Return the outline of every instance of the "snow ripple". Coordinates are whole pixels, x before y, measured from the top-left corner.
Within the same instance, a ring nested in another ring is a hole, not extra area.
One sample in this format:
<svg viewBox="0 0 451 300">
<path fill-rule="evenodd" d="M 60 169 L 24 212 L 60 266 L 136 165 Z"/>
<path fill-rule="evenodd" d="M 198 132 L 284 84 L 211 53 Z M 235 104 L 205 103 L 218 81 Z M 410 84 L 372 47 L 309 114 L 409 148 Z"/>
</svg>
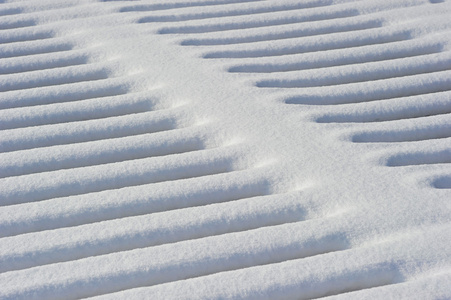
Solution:
<svg viewBox="0 0 451 300">
<path fill-rule="evenodd" d="M 116 55 L 128 48 L 128 32 L 138 32 L 140 39 L 151 32 L 158 41 L 175 41 L 189 53 L 204 59 L 201 63 L 219 67 L 262 99 L 262 106 L 276 104 L 292 122 L 303 122 L 306 131 L 319 127 L 334 135 L 334 142 L 317 146 L 362 150 L 351 163 L 373 165 L 380 173 L 391 178 L 414 179 L 392 183 L 416 191 L 425 187 L 435 195 L 446 197 L 451 187 L 450 162 L 451 71 L 449 3 L 429 0 L 377 1 L 330 0 L 289 1 L 231 0 L 160 1 L 76 0 L 62 1 L 0 1 L 0 287 L 0 299 L 75 299 L 83 297 L 141 299 L 194 298 L 309 299 L 327 297 L 342 299 L 383 298 L 395 295 L 410 297 L 425 290 L 438 297 L 448 297 L 449 268 L 434 265 L 449 259 L 449 218 L 425 214 L 394 215 L 412 203 L 389 199 L 392 203 L 370 201 L 361 194 L 383 188 L 364 178 L 365 189 L 356 189 L 354 195 L 317 179 L 318 174 L 347 178 L 345 167 L 331 175 L 326 162 L 321 170 L 296 170 L 303 175 L 293 179 L 296 187 L 281 180 L 277 149 L 262 158 L 248 141 L 220 126 L 220 120 L 203 120 L 193 112 L 191 100 L 173 98 L 174 82 L 149 82 L 146 74 L 128 67 L 133 58 Z M 119 36 L 118 50 L 100 43 Z M 165 79 L 160 65 L 148 77 Z M 90 25 L 102 32 L 89 31 Z M 317 155 L 328 162 L 329 157 Z"/>
</svg>

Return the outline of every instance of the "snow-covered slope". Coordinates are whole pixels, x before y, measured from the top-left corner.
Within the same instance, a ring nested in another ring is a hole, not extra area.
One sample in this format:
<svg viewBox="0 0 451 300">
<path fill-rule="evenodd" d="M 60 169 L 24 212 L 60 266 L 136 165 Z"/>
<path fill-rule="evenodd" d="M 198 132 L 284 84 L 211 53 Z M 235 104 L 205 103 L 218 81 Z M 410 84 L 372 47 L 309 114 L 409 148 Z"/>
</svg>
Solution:
<svg viewBox="0 0 451 300">
<path fill-rule="evenodd" d="M 451 0 L 192 0 L 2 0 L 0 6 L 0 299 L 71 299 L 88 297 L 152 299 L 308 299 L 324 297 L 343 299 L 451 299 Z"/>
</svg>

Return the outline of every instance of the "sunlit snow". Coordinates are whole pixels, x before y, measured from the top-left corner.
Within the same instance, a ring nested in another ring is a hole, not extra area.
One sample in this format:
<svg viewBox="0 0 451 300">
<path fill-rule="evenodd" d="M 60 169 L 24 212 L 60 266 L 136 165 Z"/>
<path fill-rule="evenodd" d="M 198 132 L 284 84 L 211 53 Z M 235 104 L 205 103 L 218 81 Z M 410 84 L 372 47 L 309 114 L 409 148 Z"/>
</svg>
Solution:
<svg viewBox="0 0 451 300">
<path fill-rule="evenodd" d="M 451 299 L 451 0 L 18 0 L 0 0 L 0 299 L 73 299 L 95 297 L 107 299 L 332 299 Z"/>
</svg>

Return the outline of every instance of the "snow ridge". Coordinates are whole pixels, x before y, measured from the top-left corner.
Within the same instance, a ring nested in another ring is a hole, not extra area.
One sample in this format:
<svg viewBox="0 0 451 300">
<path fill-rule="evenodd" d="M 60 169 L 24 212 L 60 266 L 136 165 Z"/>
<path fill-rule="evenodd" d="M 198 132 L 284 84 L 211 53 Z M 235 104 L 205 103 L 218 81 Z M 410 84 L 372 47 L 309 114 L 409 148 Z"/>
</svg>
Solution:
<svg viewBox="0 0 451 300">
<path fill-rule="evenodd" d="M 98 0 L 40 1 L 0 1 L 0 299 L 154 298 L 159 299 L 312 299 L 324 297 L 342 299 L 409 298 L 420 295 L 432 298 L 449 298 L 451 226 L 448 203 L 451 187 L 451 106 L 450 1 L 280 0 L 202 0 L 138 1 Z"/>
<path fill-rule="evenodd" d="M 353 142 L 377 143 L 419 141 L 441 139 L 445 140 L 407 146 L 403 145 L 401 153 L 393 154 L 384 161 L 387 166 L 402 166 L 451 163 L 449 151 L 440 149 L 449 147 L 450 130 L 449 126 L 450 68 L 449 36 L 448 5 L 444 5 L 439 15 L 432 14 L 427 24 L 438 26 L 439 30 L 433 33 L 423 34 L 425 18 L 418 19 L 416 5 L 426 5 L 427 1 L 405 1 L 387 5 L 382 1 L 367 3 L 363 1 L 318 1 L 305 4 L 306 12 L 296 4 L 276 5 L 272 12 L 264 7 L 237 10 L 229 14 L 186 14 L 141 18 L 139 22 L 195 21 L 201 19 L 242 15 L 246 18 L 220 19 L 203 24 L 165 27 L 159 30 L 159 34 L 191 34 L 189 39 L 184 38 L 180 44 L 184 46 L 208 46 L 203 58 L 233 60 L 227 71 L 249 74 L 260 74 L 252 77 L 257 87 L 291 89 L 300 91 L 288 91 L 282 100 L 289 104 L 320 105 L 334 105 L 333 113 L 319 114 L 316 121 L 322 123 L 360 123 L 372 122 L 371 127 L 350 136 Z M 433 179 L 433 186 L 446 187 L 449 176 Z M 400 9 L 403 18 L 415 18 L 409 22 L 399 22 Z M 438 149 L 424 153 L 424 148 L 430 149 L 432 145 Z M 422 120 L 404 121 L 411 118 L 426 118 Z M 260 13 L 264 15 L 264 21 L 259 22 Z M 278 11 L 288 11 L 280 17 Z M 436 7 L 425 7 L 426 12 Z M 371 111 L 371 117 L 364 112 Z M 435 4 L 443 2 L 430 1 Z"/>
</svg>

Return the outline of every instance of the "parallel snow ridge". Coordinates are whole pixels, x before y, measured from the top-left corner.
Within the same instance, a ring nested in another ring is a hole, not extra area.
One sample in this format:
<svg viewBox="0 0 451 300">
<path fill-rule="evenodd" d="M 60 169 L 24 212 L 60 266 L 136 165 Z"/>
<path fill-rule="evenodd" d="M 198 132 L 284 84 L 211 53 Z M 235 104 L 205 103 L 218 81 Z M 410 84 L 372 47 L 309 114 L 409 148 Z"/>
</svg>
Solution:
<svg viewBox="0 0 451 300">
<path fill-rule="evenodd" d="M 243 254 L 237 248 L 243 238 L 264 236 L 267 231 L 277 231 L 280 226 L 304 221 L 309 208 L 309 197 L 302 204 L 298 194 L 271 194 L 271 180 L 253 158 L 247 159 L 248 149 L 240 144 L 213 142 L 214 124 L 205 124 L 186 113 L 186 105 L 177 105 L 176 99 L 163 99 L 151 90 L 139 90 L 140 75 L 127 73 L 120 60 L 97 59 L 94 49 L 81 47 L 56 29 L 42 31 L 38 21 L 5 22 L 1 27 L 0 146 L 0 281 L 2 298 L 74 298 L 91 296 L 261 264 L 314 255 L 342 249 L 344 245 L 322 237 L 306 242 L 307 247 L 300 253 L 294 250 L 295 236 L 276 246 L 287 253 L 275 256 L 269 252 L 244 257 L 238 261 L 232 258 Z M 216 241 L 228 242 L 230 249 L 219 249 L 215 259 L 200 268 L 194 267 L 180 273 L 177 266 L 185 262 L 165 258 L 167 253 L 181 254 L 194 245 L 206 245 L 204 253 L 192 253 L 191 262 L 200 266 L 211 253 L 208 246 Z M 81 277 L 64 280 L 49 280 L 48 275 L 56 271 L 60 279 L 64 278 L 62 266 L 66 266 L 69 277 L 74 264 L 81 268 L 102 267 L 109 278 L 93 277 L 90 271 Z M 47 273 L 26 287 L 18 283 L 20 277 L 34 271 Z M 33 4 L 25 2 L 23 8 L 3 9 L 4 14 L 19 14 L 33 8 Z M 143 257 L 162 257 L 162 261 L 145 263 L 137 255 Z M 110 261 L 125 258 L 116 271 L 112 272 Z M 129 265 L 129 258 L 140 265 Z"/>
<path fill-rule="evenodd" d="M 54 298 L 48 287 L 57 289 L 69 298 L 85 297 L 145 286 L 152 286 L 182 279 L 188 279 L 226 271 L 249 268 L 258 265 L 264 265 L 273 264 L 288 260 L 299 259 L 344 250 L 346 244 L 340 233 L 332 232 L 323 236 L 311 236 L 315 233 L 307 234 L 302 230 L 304 226 L 301 222 L 265 227 L 258 229 L 212 236 L 199 239 L 190 239 L 176 243 L 130 250 L 86 258 L 64 263 L 44 265 L 38 268 L 32 268 L 7 272 L 0 275 L 0 280 L 6 277 L 11 278 L 18 282 L 22 278 L 33 276 L 46 279 L 45 286 L 32 283 L 20 286 L 9 286 L 6 290 L 7 294 L 22 298 L 32 293 L 36 293 L 40 296 Z M 101 245 L 90 246 L 86 245 L 87 255 L 103 250 Z M 35 261 L 20 260 L 24 264 L 51 263 L 39 258 Z M 273 237 L 273 247 L 269 248 L 263 247 L 267 242 L 268 235 Z M 51 255 L 53 260 L 64 260 L 72 257 L 56 256 Z M 115 240 L 120 248 L 121 236 L 115 236 Z M 126 241 L 122 242 L 126 248 L 134 246 Z M 42 252 L 44 259 L 46 251 L 54 252 L 51 248 Z M 115 264 L 115 271 L 111 272 L 111 263 Z M 194 246 L 202 251 L 190 251 Z M 79 269 L 84 269 L 88 272 L 73 272 Z M 81 290 L 79 286 L 80 282 L 86 282 Z M 56 272 L 59 274 L 58 278 L 50 276 Z M 77 246 L 81 251 L 84 246 L 81 244 Z M 97 271 L 92 273 L 90 269 L 94 267 Z M 244 227 L 231 230 L 246 230 Z M 15 265 L 19 269 L 27 266 Z M 135 239 L 137 247 L 140 239 Z M 57 252 L 63 256 L 65 251 Z M 19 257 L 26 254 L 16 253 Z M 249 241 L 243 246 L 243 240 Z M 180 269 L 181 264 L 187 267 Z M 78 256 L 84 252 L 78 251 Z M 147 241 L 144 245 L 153 242 Z M 167 253 L 174 254 L 168 257 Z M 57 244 L 54 249 L 59 249 Z M 316 226 L 321 225 L 319 221 Z"/>
<path fill-rule="evenodd" d="M 0 5 L 0 30 L 0 299 L 73 299 L 98 296 L 108 298 L 179 297 L 275 299 L 279 298 L 308 299 L 330 296 L 339 297 L 377 295 L 417 284 L 401 277 L 393 264 L 406 258 L 396 256 L 406 244 L 415 253 L 428 250 L 416 248 L 417 237 L 426 239 L 433 252 L 444 257 L 451 255 L 434 236 L 450 232 L 448 224 L 438 224 L 424 238 L 421 232 L 378 237 L 375 243 L 359 244 L 367 230 L 361 223 L 362 216 L 374 213 L 374 206 L 363 210 L 331 204 L 329 199 L 319 199 L 317 190 L 306 182 L 296 190 L 275 193 L 272 189 L 273 179 L 246 145 L 221 139 L 214 123 L 203 123 L 189 113 L 188 104 L 174 105 L 177 99 L 167 99 L 151 89 L 142 89 L 140 74 L 128 73 L 120 61 L 96 57 L 94 49 L 82 47 L 57 30 L 61 22 L 74 17 L 62 10 L 52 13 L 60 1 L 46 0 L 43 4 L 21 1 Z M 439 189 L 451 189 L 451 177 L 445 168 L 450 164 L 450 53 L 446 43 L 448 16 L 434 16 L 437 27 L 444 30 L 433 37 L 417 31 L 418 22 L 390 23 L 390 17 L 410 13 L 409 8 L 422 5 L 427 14 L 430 5 L 441 5 L 440 1 L 407 0 L 389 4 L 385 1 L 320 0 L 302 1 L 217 0 L 164 1 L 72 0 L 64 5 L 77 6 L 88 15 L 96 14 L 90 4 L 111 5 L 119 15 L 135 16 L 136 26 L 156 25 L 159 35 L 180 34 L 181 46 L 197 48 L 205 59 L 225 61 L 229 72 L 252 80 L 256 89 L 274 91 L 284 104 L 318 108 L 313 113 L 317 123 L 350 124 L 352 142 L 368 145 L 391 145 L 384 164 L 391 167 L 415 169 L 419 165 L 431 165 L 432 186 Z M 47 11 L 50 23 L 43 27 L 45 20 L 28 16 L 28 11 Z M 447 282 L 448 274 L 438 274 L 417 282 Z"/>
<path fill-rule="evenodd" d="M 405 283 L 397 284 L 389 284 L 396 280 L 397 274 L 391 270 L 390 262 L 386 262 L 383 256 L 372 253 L 370 249 L 355 249 L 332 252 L 303 259 L 288 260 L 284 262 L 264 265 L 226 272 L 144 288 L 139 288 L 100 297 L 94 299 L 116 299 L 127 298 L 138 299 L 144 297 L 160 298 L 169 295 L 175 298 L 193 299 L 198 298 L 208 299 L 213 297 L 224 298 L 238 298 L 242 296 L 242 291 L 246 289 L 246 298 L 273 299 L 313 299 L 331 296 L 341 299 L 369 299 L 390 297 L 394 295 L 401 295 L 409 298 L 412 294 L 412 287 L 416 293 L 420 286 L 435 298 L 447 297 L 449 292 L 441 284 L 445 284 L 449 278 L 449 272 L 429 275 L 422 278 Z M 374 263 L 368 264 L 360 257 L 369 255 L 376 259 Z M 414 239 L 407 238 L 403 241 L 414 248 L 415 243 Z M 381 246 L 385 249 L 394 246 L 389 243 Z M 336 271 L 346 266 L 346 271 L 342 273 Z M 321 266 L 325 265 L 332 266 L 325 271 Z M 263 287 L 260 282 L 266 282 Z M 228 288 L 222 288 L 224 283 Z M 431 245 L 435 243 L 430 239 Z M 426 284 L 432 284 L 429 288 Z"/>
<path fill-rule="evenodd" d="M 305 212 L 303 207 L 296 199 L 296 194 L 259 196 L 226 201 L 210 205 L 204 205 L 164 211 L 159 213 L 147 214 L 139 216 L 123 217 L 103 222 L 90 223 L 77 227 L 63 227 L 53 230 L 36 233 L 22 234 L 15 237 L 5 238 L 5 246 L 2 250 L 2 260 L 11 262 L 0 267 L 2 272 L 27 268 L 34 266 L 48 264 L 121 251 L 154 246 L 227 233 L 245 231 L 253 229 L 300 221 Z M 115 227 L 120 229 L 115 232 L 106 235 L 92 241 L 92 232 L 101 232 Z M 41 240 L 55 241 L 43 247 Z M 255 194 L 265 192 L 255 189 Z"/>
<path fill-rule="evenodd" d="M 230 61 L 228 71 L 250 77 L 258 88 L 275 89 L 286 94 L 282 98 L 285 103 L 290 104 L 316 106 L 320 108 L 315 118 L 318 123 L 344 123 L 369 124 L 350 138 L 355 143 L 410 143 L 410 147 L 402 146 L 402 151 L 396 151 L 384 163 L 389 166 L 409 166 L 429 164 L 446 164 L 451 162 L 445 149 L 449 147 L 451 106 L 450 98 L 451 76 L 451 53 L 449 47 L 449 5 L 442 1 L 401 1 L 391 4 L 379 0 L 373 3 L 358 1 L 310 1 L 301 3 L 254 3 L 219 7 L 201 12 L 176 10 L 171 14 L 166 12 L 140 18 L 141 23 L 160 22 L 159 34 L 184 34 L 190 37 L 182 37 L 181 45 L 200 48 L 203 58 Z M 416 7 L 422 5 L 428 25 L 419 16 Z M 433 186 L 447 188 L 446 179 L 440 179 Z M 433 144 L 438 144 L 436 151 L 423 152 Z M 399 22 L 399 17 L 414 19 L 408 22 Z"/>
<path fill-rule="evenodd" d="M 315 121 L 319 123 L 355 123 L 357 130 L 362 123 L 369 126 L 352 135 L 351 140 L 356 143 L 383 143 L 402 144 L 386 162 L 387 166 L 410 166 L 424 164 L 439 164 L 439 169 L 449 162 L 449 131 L 451 60 L 448 44 L 449 26 L 446 13 L 433 16 L 433 23 L 439 29 L 435 35 L 423 34 L 418 28 L 424 22 L 391 22 L 399 16 L 419 18 L 417 9 L 408 10 L 422 5 L 427 13 L 431 9 L 429 5 L 440 5 L 441 1 L 401 1 L 390 4 L 386 2 L 341 1 L 273 2 L 237 3 L 233 1 L 215 4 L 200 1 L 192 5 L 169 6 L 160 10 L 156 6 L 124 6 L 120 12 L 140 11 L 137 23 L 153 25 L 161 35 L 174 35 L 180 38 L 180 45 L 198 49 L 202 58 L 221 60 L 227 65 L 229 73 L 238 73 L 250 78 L 258 88 L 276 90 L 286 104 L 317 106 Z M 382 286 L 396 286 L 401 281 L 386 259 L 381 257 L 380 264 L 369 266 L 363 262 L 354 270 L 349 269 L 339 275 L 332 272 L 327 279 L 315 280 L 309 262 L 320 272 L 325 272 L 323 265 L 328 265 L 326 261 L 342 260 L 364 249 L 350 247 L 345 244 L 333 246 L 330 252 L 307 258 L 286 256 L 283 262 L 276 259 L 248 265 L 244 259 L 238 269 L 222 269 L 220 273 L 209 275 L 205 273 L 193 275 L 171 283 L 142 284 L 149 287 L 108 295 L 108 297 L 137 297 L 144 296 L 163 297 L 174 290 L 189 291 L 201 297 L 231 297 L 241 295 L 238 287 L 235 295 L 230 288 L 222 294 L 220 289 L 214 289 L 218 282 L 225 282 L 246 289 L 252 297 L 273 299 L 280 297 L 307 299 L 335 295 L 345 297 L 351 290 L 356 295 L 366 294 L 368 290 L 377 290 Z M 284 276 L 293 268 L 310 269 L 306 279 L 295 280 Z M 450 188 L 449 175 L 440 175 L 431 185 L 436 188 Z M 342 242 L 351 229 L 342 228 L 320 242 L 325 245 L 336 236 L 342 236 Z M 276 272 L 283 282 L 271 286 L 271 272 Z M 260 278 L 267 278 L 268 286 L 252 287 L 252 280 L 258 283 Z M 448 5 L 443 7 L 443 12 L 450 12 Z M 310 284 L 313 280 L 319 284 L 313 288 Z M 204 3 L 202 12 L 196 8 Z M 407 149 L 413 153 L 404 154 Z M 178 296 L 190 298 L 186 294 Z M 368 273 L 361 273 L 364 268 Z"/>
<path fill-rule="evenodd" d="M 47 200 L 57 197 L 64 197 L 165 181 L 177 180 L 227 172 L 234 168 L 234 151 L 227 148 L 208 149 L 205 143 L 205 128 L 198 127 L 194 120 L 185 115 L 183 107 L 174 107 L 152 96 L 150 91 L 133 91 L 133 84 L 139 80 L 139 76 L 119 73 L 115 70 L 124 70 L 119 62 L 108 60 L 94 63 L 88 62 L 89 49 L 72 51 L 70 37 L 55 37 L 12 42 L 8 39 L 1 52 L 4 66 L 0 90 L 2 96 L 0 101 L 2 133 L 0 140 L 0 153 L 3 161 L 1 177 L 0 205 L 5 206 Z M 29 25 L 21 25 L 5 27 L 3 32 L 10 32 Z M 53 65 L 42 68 L 50 59 Z"/>
</svg>

